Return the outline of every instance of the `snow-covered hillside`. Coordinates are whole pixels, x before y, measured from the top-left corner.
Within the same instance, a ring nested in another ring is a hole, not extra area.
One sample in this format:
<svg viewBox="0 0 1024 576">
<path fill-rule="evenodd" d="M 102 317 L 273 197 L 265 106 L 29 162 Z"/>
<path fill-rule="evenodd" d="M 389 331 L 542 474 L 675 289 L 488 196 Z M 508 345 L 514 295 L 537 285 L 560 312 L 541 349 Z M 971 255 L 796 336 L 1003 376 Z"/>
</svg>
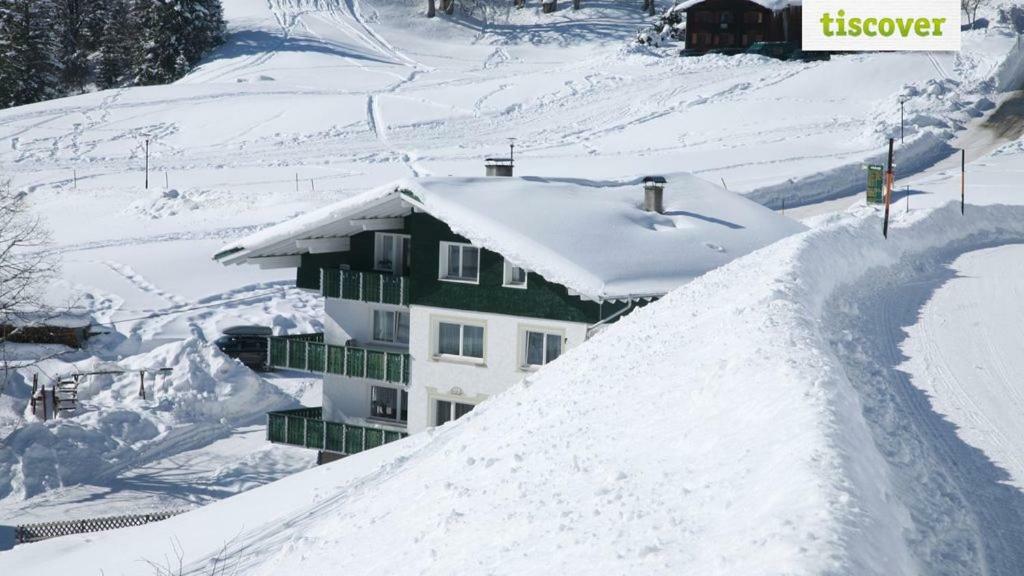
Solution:
<svg viewBox="0 0 1024 576">
<path fill-rule="evenodd" d="M 452 18 L 423 19 L 424 2 L 404 0 L 225 0 L 230 41 L 205 64 L 175 85 L 109 91 L 0 111 L 0 178 L 10 178 L 52 228 L 64 268 L 49 297 L 72 301 L 114 332 L 84 350 L 44 365 L 52 375 L 112 362 L 136 369 L 174 363 L 177 370 L 148 402 L 137 398 L 133 376 L 98 379 L 77 417 L 43 424 L 26 414 L 28 383 L 20 380 L 0 402 L 0 437 L 20 428 L 0 444 L 0 524 L 208 503 L 311 466 L 312 454 L 264 444 L 258 423 L 264 410 L 317 398 L 308 378 L 255 376 L 211 349 L 209 342 L 229 324 L 264 324 L 286 333 L 319 329 L 322 302 L 280 271 L 222 267 L 209 258 L 223 243 L 394 179 L 432 175 L 479 176 L 484 154 L 504 152 L 515 137 L 518 174 L 631 182 L 647 174 L 691 173 L 776 208 L 845 197 L 863 188 L 863 162 L 879 159 L 888 136 L 899 134 L 901 97 L 906 101 L 906 143 L 898 143 L 898 220 L 891 242 L 882 242 L 874 208 L 809 218 L 814 230 L 729 265 L 632 317 L 457 424 L 336 463 L 150 527 L 39 544 L 0 554 L 0 573 L 150 573 L 140 557 L 164 563 L 172 536 L 182 543 L 186 561 L 200 569 L 225 546 L 242 573 L 474 573 L 917 574 L 1022 574 L 1021 494 L 1001 482 L 1021 478 L 1013 407 L 979 388 L 972 365 L 944 363 L 973 328 L 936 328 L 936 322 L 965 322 L 947 310 L 1020 278 L 999 276 L 989 288 L 944 283 L 957 256 L 1024 238 L 1017 178 L 1024 166 L 1020 108 L 1024 61 L 1015 36 L 1003 27 L 967 32 L 961 54 L 844 54 L 826 62 L 780 62 L 755 56 L 678 58 L 674 47 L 636 47 L 630 40 L 646 21 L 636 6 L 604 0 L 548 16 L 490 1 Z M 968 216 L 942 204 L 959 195 L 957 147 L 967 148 L 972 161 Z M 956 264 L 985 275 L 1015 265 L 1018 253 L 1004 247 L 978 270 L 971 255 Z M 982 365 L 1014 353 L 998 338 L 965 358 Z M 1013 394 L 1017 366 L 990 377 L 998 390 Z M 962 436 L 934 412 L 919 389 L 935 395 L 935 409 L 965 429 Z M 846 200 L 811 206 L 805 216 L 847 207 Z M 148 139 L 151 171 L 148 191 L 142 166 Z M 1011 305 L 994 301 L 976 314 L 995 314 Z"/>
<path fill-rule="evenodd" d="M 19 548 L 0 557 L 0 569 L 55 575 L 87 564 L 107 574 L 133 574 L 143 560 L 175 562 L 171 541 L 183 551 L 185 567 L 200 571 L 216 560 L 247 574 L 369 572 L 396 574 L 492 573 L 801 574 L 1019 574 L 1024 567 L 1024 493 L 1009 484 L 1007 472 L 986 456 L 987 443 L 955 429 L 960 410 L 943 419 L 902 369 L 901 328 L 916 323 L 919 309 L 941 307 L 944 287 L 931 305 L 924 302 L 952 276 L 948 266 L 964 253 L 1024 241 L 1024 198 L 1014 175 L 1024 169 L 1024 147 L 1014 145 L 972 167 L 972 202 L 961 216 L 953 178 L 939 178 L 916 191 L 911 210 L 897 209 L 889 241 L 882 240 L 880 210 L 866 207 L 825 219 L 814 229 L 730 263 L 632 315 L 461 420 L 437 430 L 301 474 L 162 523 L 100 535 L 67 538 Z M 983 393 L 990 380 L 947 357 L 959 389 L 968 395 Z M 967 322 L 986 322 L 996 354 L 1008 355 L 1017 343 L 994 332 L 1000 324 L 984 314 Z M 951 283 L 951 289 L 1000 300 L 1021 290 L 1016 275 L 1001 279 L 1011 289 L 998 293 Z M 936 388 L 938 407 L 957 398 Z M 1001 266 L 1008 266 L 1018 252 L 1009 250 Z M 1019 451 L 1021 438 L 1002 437 Z"/>
</svg>

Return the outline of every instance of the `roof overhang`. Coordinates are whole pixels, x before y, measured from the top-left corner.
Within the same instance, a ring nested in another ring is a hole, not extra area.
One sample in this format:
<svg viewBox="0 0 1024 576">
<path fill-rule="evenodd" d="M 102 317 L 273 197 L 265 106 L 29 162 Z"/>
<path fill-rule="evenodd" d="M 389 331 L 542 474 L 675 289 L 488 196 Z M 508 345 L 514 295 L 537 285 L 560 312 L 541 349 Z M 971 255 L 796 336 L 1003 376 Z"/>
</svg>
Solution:
<svg viewBox="0 0 1024 576">
<path fill-rule="evenodd" d="M 267 230 L 267 237 L 251 246 L 241 245 L 228 246 L 215 255 L 214 259 L 226 265 L 256 264 L 263 268 L 277 268 L 298 267 L 302 255 L 344 252 L 350 250 L 350 237 L 361 232 L 396 230 L 404 227 L 404 217 L 412 213 L 415 200 L 405 197 L 397 187 L 392 192 L 365 203 L 354 205 L 350 209 L 324 215 L 320 218 L 311 218 L 309 222 L 280 228 L 274 227 Z"/>
</svg>

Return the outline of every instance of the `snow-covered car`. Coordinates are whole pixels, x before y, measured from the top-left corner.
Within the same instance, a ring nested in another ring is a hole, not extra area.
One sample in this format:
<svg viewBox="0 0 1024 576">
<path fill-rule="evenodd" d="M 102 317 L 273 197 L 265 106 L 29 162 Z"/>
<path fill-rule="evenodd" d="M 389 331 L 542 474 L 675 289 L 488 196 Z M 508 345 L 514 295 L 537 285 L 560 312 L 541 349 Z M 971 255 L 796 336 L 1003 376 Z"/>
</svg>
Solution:
<svg viewBox="0 0 1024 576">
<path fill-rule="evenodd" d="M 214 343 L 227 356 L 237 359 L 250 368 L 256 370 L 265 370 L 267 366 L 268 337 L 272 336 L 272 331 L 269 327 L 259 326 L 235 326 L 223 330 L 222 335 Z"/>
</svg>

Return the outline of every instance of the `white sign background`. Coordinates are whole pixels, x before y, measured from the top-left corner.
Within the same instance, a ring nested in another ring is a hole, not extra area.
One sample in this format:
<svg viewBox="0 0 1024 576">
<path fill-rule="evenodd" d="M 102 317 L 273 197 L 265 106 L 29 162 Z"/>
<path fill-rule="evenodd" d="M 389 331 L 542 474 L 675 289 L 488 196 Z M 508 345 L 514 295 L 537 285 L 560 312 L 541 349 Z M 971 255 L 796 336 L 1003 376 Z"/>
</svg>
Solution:
<svg viewBox="0 0 1024 576">
<path fill-rule="evenodd" d="M 960 3 L 956 0 L 803 0 L 802 19 L 803 49 L 809 51 L 845 50 L 858 51 L 959 51 L 961 47 L 961 28 Z M 883 19 L 904 20 L 904 26 L 908 19 L 925 19 L 929 21 L 928 36 L 918 36 L 912 26 L 907 36 L 902 36 L 898 24 L 891 36 L 876 35 L 838 36 L 838 23 L 833 21 L 831 28 L 834 35 L 830 37 L 823 32 L 822 16 L 827 13 L 836 21 L 840 10 L 845 12 L 845 28 L 849 33 L 851 18 L 860 18 L 862 23 L 870 17 L 876 20 L 874 30 L 878 29 L 877 23 Z M 931 20 L 945 18 L 941 36 L 932 36 L 931 31 L 935 29 Z"/>
</svg>

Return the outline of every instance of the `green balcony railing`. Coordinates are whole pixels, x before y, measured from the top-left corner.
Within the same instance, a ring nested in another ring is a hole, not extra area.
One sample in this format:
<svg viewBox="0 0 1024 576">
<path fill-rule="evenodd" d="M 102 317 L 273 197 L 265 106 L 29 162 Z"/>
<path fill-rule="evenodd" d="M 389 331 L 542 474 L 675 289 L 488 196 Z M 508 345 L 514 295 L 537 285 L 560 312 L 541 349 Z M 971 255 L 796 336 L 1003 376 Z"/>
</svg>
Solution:
<svg viewBox="0 0 1024 576">
<path fill-rule="evenodd" d="M 409 384 L 411 356 L 407 353 L 383 351 L 350 346 L 336 346 L 323 344 L 322 334 L 270 337 L 268 349 L 269 365 L 276 368 L 285 368 L 320 373 L 326 373 L 359 378 L 365 378 L 384 382 Z"/>
<path fill-rule="evenodd" d="M 322 273 L 322 295 L 326 297 L 405 306 L 409 306 L 409 286 L 408 277 L 374 272 L 366 272 L 323 268 Z"/>
<path fill-rule="evenodd" d="M 322 408 L 302 408 L 293 410 L 272 412 L 268 413 L 267 437 L 270 442 L 303 447 L 346 455 L 350 455 L 401 439 L 407 435 L 404 431 L 393 428 L 360 426 L 322 420 Z"/>
</svg>

